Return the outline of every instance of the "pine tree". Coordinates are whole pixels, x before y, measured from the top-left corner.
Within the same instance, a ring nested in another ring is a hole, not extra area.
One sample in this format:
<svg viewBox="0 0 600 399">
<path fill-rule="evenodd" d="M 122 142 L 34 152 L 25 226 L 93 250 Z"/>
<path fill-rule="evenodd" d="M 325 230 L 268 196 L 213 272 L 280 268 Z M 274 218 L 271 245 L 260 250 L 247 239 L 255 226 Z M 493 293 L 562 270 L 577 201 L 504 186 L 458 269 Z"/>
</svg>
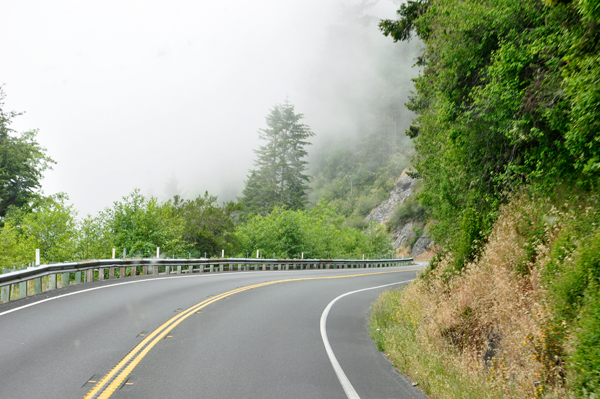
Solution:
<svg viewBox="0 0 600 399">
<path fill-rule="evenodd" d="M 251 170 L 243 194 L 242 201 L 247 211 L 254 213 L 267 213 L 276 206 L 283 206 L 295 210 L 304 208 L 307 201 L 307 193 L 309 176 L 305 174 L 307 161 L 303 161 L 307 154 L 305 146 L 310 144 L 306 139 L 314 135 L 310 128 L 300 122 L 304 115 L 295 113 L 293 105 L 287 102 L 277 105 L 272 109 L 266 119 L 267 129 L 259 129 L 259 138 L 267 143 L 256 150 L 257 158 L 255 162 L 255 169 Z"/>
</svg>

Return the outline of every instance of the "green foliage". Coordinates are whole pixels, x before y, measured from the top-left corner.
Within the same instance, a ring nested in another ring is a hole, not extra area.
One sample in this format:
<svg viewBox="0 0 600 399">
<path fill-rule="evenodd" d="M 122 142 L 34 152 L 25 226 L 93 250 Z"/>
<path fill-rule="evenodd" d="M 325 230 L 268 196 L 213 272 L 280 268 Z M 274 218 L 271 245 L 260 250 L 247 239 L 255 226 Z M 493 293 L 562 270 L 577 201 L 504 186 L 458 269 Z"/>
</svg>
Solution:
<svg viewBox="0 0 600 399">
<path fill-rule="evenodd" d="M 392 231 L 397 228 L 403 225 L 410 220 L 426 223 L 428 217 L 427 210 L 419 201 L 419 200 L 412 195 L 401 204 L 396 207 L 392 216 L 387 223 L 388 227 L 388 231 Z M 418 234 L 417 239 L 421 236 Z"/>
<path fill-rule="evenodd" d="M 382 21 L 379 29 L 396 40 L 407 40 L 414 32 L 423 42 L 426 48 L 417 63 L 425 68 L 415 82 L 416 92 L 406 105 L 418 115 L 407 134 L 414 139 L 416 154 L 412 165 L 424 184 L 419 198 L 435 221 L 430 230 L 434 239 L 453 260 L 454 268 L 448 274 L 457 274 L 466 263 L 476 259 L 496 220 L 499 208 L 514 192 L 522 190 L 547 199 L 535 201 L 538 209 L 523 208 L 517 228 L 524 250 L 522 259 L 513 265 L 515 273 L 525 276 L 551 251 L 542 268 L 547 304 L 553 316 L 542 328 L 545 338 L 536 348 L 543 367 L 542 384 L 559 386 L 566 377 L 577 395 L 588 397 L 598 394 L 599 359 L 598 284 L 600 277 L 600 221 L 597 194 L 600 172 L 600 4 L 597 0 L 487 0 L 476 2 L 464 0 L 408 1 L 399 8 L 400 21 Z"/>
<path fill-rule="evenodd" d="M 380 30 L 398 40 L 408 40 L 413 29 L 427 47 L 418 62 L 425 67 L 415 84 L 416 92 L 407 105 L 418 115 L 408 134 L 415 139 L 416 154 L 413 165 L 424 184 L 420 197 L 423 205 L 430 207 L 436 223 L 430 230 L 436 242 L 445 244 L 453 254 L 457 269 L 475 257 L 490 231 L 500 204 L 519 186 L 525 184 L 544 193 L 551 193 L 558 181 L 577 184 L 589 190 L 596 189 L 600 172 L 600 87 L 597 83 L 600 78 L 598 14 L 596 2 L 542 2 L 538 0 L 490 0 L 479 2 L 460 0 L 409 1 L 400 7 L 400 21 L 381 21 Z"/>
<path fill-rule="evenodd" d="M 77 254 L 73 259 L 79 259 L 83 260 L 88 259 L 104 259 L 112 257 L 112 249 L 116 244 L 110 228 L 106 219 L 106 213 L 100 212 L 97 216 L 93 217 L 89 215 L 79 224 L 78 229 Z"/>
<path fill-rule="evenodd" d="M 242 201 L 247 211 L 254 213 L 266 213 L 275 206 L 285 206 L 291 209 L 301 209 L 305 207 L 307 200 L 308 177 L 305 173 L 307 163 L 304 159 L 307 154 L 305 146 L 310 144 L 307 139 L 315 134 L 305 125 L 300 122 L 304 115 L 295 113 L 293 105 L 287 102 L 275 106 L 266 118 L 268 128 L 259 130 L 259 138 L 267 143 L 256 150 L 257 158 L 255 162 L 256 169 L 250 172 L 243 194 Z"/>
<path fill-rule="evenodd" d="M 40 187 L 40 181 L 44 172 L 54 161 L 46 155 L 46 150 L 37 143 L 36 139 L 37 129 L 19 134 L 10 128 L 13 118 L 20 114 L 13 112 L 7 112 L 3 110 L 5 94 L 0 85 L 0 217 L 4 217 L 11 206 L 22 207 L 27 205 L 37 197 L 37 191 Z"/>
<path fill-rule="evenodd" d="M 389 243 L 389 237 L 383 230 L 381 226 L 370 226 L 365 231 L 343 226 L 344 217 L 340 215 L 335 207 L 322 200 L 309 210 L 292 210 L 275 207 L 272 212 L 265 216 L 255 215 L 249 218 L 246 223 L 239 226 L 236 234 L 240 239 L 242 254 L 255 254 L 257 249 L 266 257 L 274 256 L 283 258 L 300 256 L 303 252 L 305 258 L 334 258 L 338 256 L 361 256 L 361 254 L 388 254 L 391 250 Z"/>
<path fill-rule="evenodd" d="M 106 259 L 112 257 L 112 248 L 116 248 L 116 254 L 120 257 L 125 248 L 129 257 L 153 257 L 158 246 L 163 256 L 187 257 L 189 253 L 196 257 L 204 256 L 205 251 L 212 255 L 221 253 L 222 248 L 231 255 L 237 248 L 234 220 L 235 213 L 241 206 L 230 201 L 221 207 L 216 204 L 217 198 L 206 193 L 193 200 L 181 200 L 178 196 L 172 201 L 160 202 L 155 198 L 146 198 L 136 189 L 130 194 L 95 216 L 89 216 L 78 222 L 73 207 L 66 204 L 67 197 L 63 194 L 36 200 L 27 208 L 11 207 L 3 221 L 4 225 L 0 232 L 0 266 L 11 267 L 34 262 L 36 249 L 40 249 L 41 263 L 84 260 L 89 259 Z"/>
<path fill-rule="evenodd" d="M 217 197 L 205 192 L 204 196 L 199 196 L 192 200 L 181 200 L 177 195 L 172 203 L 176 210 L 175 214 L 183 219 L 184 223 L 183 237 L 189 247 L 193 257 L 201 257 L 206 253 L 211 255 L 220 254 L 223 249 L 226 254 L 236 253 L 237 247 L 235 232 L 234 216 L 242 209 L 241 205 L 231 201 L 220 206 L 217 203 Z"/>
<path fill-rule="evenodd" d="M 186 252 L 187 247 L 183 237 L 185 222 L 171 202 L 159 203 L 157 199 L 153 197 L 147 199 L 137 189 L 120 201 L 116 201 L 111 208 L 106 209 L 101 216 L 106 222 L 111 233 L 113 242 L 119 254 L 126 248 L 128 257 L 150 257 L 156 254 L 156 247 L 160 248 L 161 253 L 168 255 L 183 256 Z"/>
<path fill-rule="evenodd" d="M 600 214 L 596 203 L 596 208 L 589 208 L 578 217 L 571 220 L 562 231 L 553 248 L 550 264 L 544 275 L 550 290 L 549 296 L 555 313 L 554 330 L 563 331 L 570 327 L 574 329 L 573 352 L 568 358 L 567 369 L 572 388 L 583 397 L 600 392 L 600 316 L 600 294 L 598 289 L 600 282 L 600 230 L 597 226 L 600 221 Z M 563 347 L 568 344 L 563 338 L 557 342 Z"/>
<path fill-rule="evenodd" d="M 420 0 L 414 1 L 410 0 L 405 3 L 400 5 L 400 9 L 396 10 L 399 16 L 399 20 L 384 20 L 380 21 L 379 28 L 385 36 L 391 36 L 394 40 L 394 42 L 401 41 L 410 40 L 413 30 L 419 26 L 415 26 L 415 21 L 426 12 L 432 0 Z M 422 38 L 425 38 L 429 32 L 420 30 L 417 35 Z"/>
<path fill-rule="evenodd" d="M 309 197 L 313 203 L 323 200 L 330 202 L 340 209 L 340 212 L 350 220 L 356 220 L 354 226 L 363 227 L 365 217 L 377 206 L 387 198 L 401 172 L 409 165 L 409 155 L 399 151 L 389 155 L 388 148 L 383 144 L 379 147 L 366 145 L 358 147 L 354 150 L 333 149 L 325 158 L 320 166 L 316 167 L 317 174 L 311 186 L 313 190 Z"/>
<path fill-rule="evenodd" d="M 600 285 L 598 280 L 591 282 L 586 291 L 580 317 L 577 324 L 576 340 L 576 348 L 570 360 L 572 379 L 572 384 L 577 393 L 583 397 L 587 397 L 591 394 L 600 392 Z"/>
<path fill-rule="evenodd" d="M 0 243 L 1 249 L 0 262 L 4 267 L 17 266 L 35 261 L 35 249 L 40 249 L 40 259 L 42 263 L 72 261 L 76 253 L 78 232 L 75 218 L 76 214 L 72 207 L 65 203 L 68 198 L 63 193 L 52 197 L 41 198 L 33 203 L 29 212 L 16 208 L 11 208 L 4 220 L 4 226 L 0 232 Z"/>
</svg>

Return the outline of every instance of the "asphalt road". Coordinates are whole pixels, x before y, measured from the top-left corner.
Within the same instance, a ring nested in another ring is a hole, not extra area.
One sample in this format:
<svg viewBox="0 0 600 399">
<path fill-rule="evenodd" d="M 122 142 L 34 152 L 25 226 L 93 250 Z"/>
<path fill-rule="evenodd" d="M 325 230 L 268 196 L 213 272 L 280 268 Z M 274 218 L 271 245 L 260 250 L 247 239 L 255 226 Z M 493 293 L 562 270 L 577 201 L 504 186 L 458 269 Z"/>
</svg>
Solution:
<svg viewBox="0 0 600 399">
<path fill-rule="evenodd" d="M 406 281 L 415 278 L 417 266 L 395 268 L 224 273 L 184 275 L 154 278 L 142 277 L 85 284 L 60 290 L 0 306 L 0 398 L 82 398 L 112 370 L 121 380 L 113 392 L 107 387 L 95 397 L 128 398 L 358 398 L 425 398 L 404 377 L 398 374 L 376 347 L 368 333 L 367 322 L 369 306 L 386 287 L 357 292 L 338 299 L 331 307 L 326 319 L 326 332 L 333 356 L 340 366 L 337 374 L 327 353 L 320 327 L 323 312 L 334 299 L 348 292 Z M 261 286 L 220 297 L 222 293 L 257 284 L 288 279 L 300 279 Z M 344 389 L 340 380 L 339 369 L 356 394 Z M 114 368 L 128 356 L 133 358 L 122 368 Z M 350 275 L 358 276 L 341 278 L 321 278 Z M 204 300 L 208 302 L 191 309 Z"/>
</svg>

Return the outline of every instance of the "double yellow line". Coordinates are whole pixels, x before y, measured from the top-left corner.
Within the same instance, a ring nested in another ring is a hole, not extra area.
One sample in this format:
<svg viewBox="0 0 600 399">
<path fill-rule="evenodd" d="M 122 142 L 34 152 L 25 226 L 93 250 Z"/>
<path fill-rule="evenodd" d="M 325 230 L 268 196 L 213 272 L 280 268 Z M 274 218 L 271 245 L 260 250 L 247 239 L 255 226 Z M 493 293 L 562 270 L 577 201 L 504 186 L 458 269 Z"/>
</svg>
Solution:
<svg viewBox="0 0 600 399">
<path fill-rule="evenodd" d="M 172 330 L 183 321 L 199 310 L 217 301 L 237 293 L 256 288 L 285 282 L 309 280 L 341 278 L 377 275 L 375 274 L 396 273 L 401 272 L 416 271 L 421 269 L 407 269 L 407 270 L 357 274 L 349 275 L 319 277 L 288 279 L 272 281 L 262 283 L 238 288 L 215 296 L 205 300 L 189 308 L 173 317 L 156 329 L 144 339 L 89 391 L 84 397 L 84 399 L 102 399 L 109 398 L 123 383 L 132 371 L 152 348 Z"/>
</svg>

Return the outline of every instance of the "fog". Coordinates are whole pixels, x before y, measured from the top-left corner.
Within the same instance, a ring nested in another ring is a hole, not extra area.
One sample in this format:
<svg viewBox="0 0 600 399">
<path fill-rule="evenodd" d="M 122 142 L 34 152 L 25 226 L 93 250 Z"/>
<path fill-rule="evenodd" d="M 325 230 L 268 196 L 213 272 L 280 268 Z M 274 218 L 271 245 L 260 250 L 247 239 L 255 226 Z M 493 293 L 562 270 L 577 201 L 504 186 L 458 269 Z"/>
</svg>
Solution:
<svg viewBox="0 0 600 399">
<path fill-rule="evenodd" d="M 145 194 L 165 199 L 177 193 L 189 198 L 207 190 L 225 201 L 240 195 L 259 143 L 257 132 L 270 108 L 288 98 L 315 133 L 313 152 L 337 137 L 354 138 L 360 130 L 362 99 L 375 99 L 384 82 L 379 75 L 382 67 L 398 68 L 398 93 L 407 94 L 414 71 L 415 44 L 393 43 L 378 32 L 376 24 L 379 18 L 395 18 L 396 3 L 381 0 L 362 13 L 359 1 L 322 0 L 191 1 L 23 1 L 4 3 L 0 19 L 0 35 L 3 39 L 0 79 L 6 93 L 5 110 L 26 111 L 11 126 L 18 131 L 39 129 L 38 140 L 57 163 L 42 181 L 44 194 L 66 192 L 81 216 L 101 210 L 138 187 Z M 387 53 L 399 55 L 391 61 L 385 59 Z"/>
</svg>

